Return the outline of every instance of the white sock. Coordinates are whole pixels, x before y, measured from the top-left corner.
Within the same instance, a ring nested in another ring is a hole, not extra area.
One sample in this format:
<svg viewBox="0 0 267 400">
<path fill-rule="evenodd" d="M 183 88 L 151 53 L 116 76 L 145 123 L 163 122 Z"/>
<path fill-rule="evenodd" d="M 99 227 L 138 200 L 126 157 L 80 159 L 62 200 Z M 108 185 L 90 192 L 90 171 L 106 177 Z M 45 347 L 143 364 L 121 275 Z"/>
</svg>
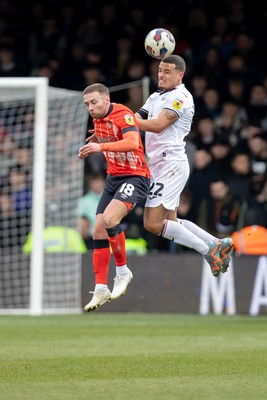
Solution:
<svg viewBox="0 0 267 400">
<path fill-rule="evenodd" d="M 96 284 L 95 287 L 95 291 L 100 290 L 106 289 L 109 287 L 105 284 Z"/>
<path fill-rule="evenodd" d="M 116 274 L 119 275 L 127 272 L 128 271 L 127 264 L 120 266 L 116 266 Z"/>
<path fill-rule="evenodd" d="M 217 238 L 206 231 L 198 226 L 194 223 L 188 220 L 180 219 L 177 221 L 179 222 L 187 229 L 191 232 L 198 236 L 200 238 L 205 242 L 218 239 Z"/>
<path fill-rule="evenodd" d="M 204 241 L 181 224 L 175 221 L 169 220 L 165 220 L 165 224 L 162 236 L 163 237 L 170 240 L 173 240 L 175 243 L 180 244 L 193 249 L 203 255 L 207 254 L 209 250 L 208 245 Z"/>
</svg>

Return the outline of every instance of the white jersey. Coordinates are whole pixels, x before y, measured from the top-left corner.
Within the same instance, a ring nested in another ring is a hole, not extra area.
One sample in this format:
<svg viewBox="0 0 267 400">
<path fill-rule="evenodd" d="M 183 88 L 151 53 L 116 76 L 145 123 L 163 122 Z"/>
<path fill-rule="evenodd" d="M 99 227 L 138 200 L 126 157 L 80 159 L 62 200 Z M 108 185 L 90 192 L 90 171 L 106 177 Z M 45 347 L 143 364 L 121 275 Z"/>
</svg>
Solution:
<svg viewBox="0 0 267 400">
<path fill-rule="evenodd" d="M 172 124 L 165 129 L 160 133 L 146 131 L 145 142 L 145 149 L 151 166 L 161 160 L 167 159 L 168 161 L 187 160 L 187 156 L 185 152 L 185 141 L 184 139 L 190 131 L 194 113 L 194 103 L 192 95 L 186 88 L 184 84 L 180 84 L 172 90 L 167 92 L 156 92 L 151 95 L 141 109 L 143 111 L 148 115 L 148 119 L 155 118 L 158 116 L 163 109 L 170 110 L 176 113 L 179 118 Z"/>
</svg>

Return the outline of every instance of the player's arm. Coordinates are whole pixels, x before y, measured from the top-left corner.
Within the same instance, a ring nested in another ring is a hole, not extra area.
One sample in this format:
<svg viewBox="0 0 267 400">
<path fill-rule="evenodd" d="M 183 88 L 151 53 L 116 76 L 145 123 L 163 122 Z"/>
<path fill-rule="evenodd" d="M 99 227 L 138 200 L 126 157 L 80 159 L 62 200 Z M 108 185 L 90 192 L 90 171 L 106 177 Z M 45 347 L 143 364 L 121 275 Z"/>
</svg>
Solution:
<svg viewBox="0 0 267 400">
<path fill-rule="evenodd" d="M 178 115 L 173 111 L 171 110 L 163 109 L 160 113 L 157 118 L 145 119 L 143 119 L 141 115 L 138 113 L 135 114 L 138 123 L 139 129 L 143 130 L 144 131 L 148 131 L 158 133 L 160 133 L 166 128 L 172 124 L 178 119 Z"/>
<path fill-rule="evenodd" d="M 80 148 L 79 153 L 79 158 L 83 159 L 84 158 L 93 153 L 98 152 L 108 151 L 117 152 L 123 152 L 134 151 L 138 149 L 139 145 L 139 136 L 138 138 L 139 133 L 137 127 L 136 130 L 127 131 L 123 135 L 123 139 L 115 142 L 101 143 L 95 143 L 91 142 L 87 144 Z"/>
</svg>

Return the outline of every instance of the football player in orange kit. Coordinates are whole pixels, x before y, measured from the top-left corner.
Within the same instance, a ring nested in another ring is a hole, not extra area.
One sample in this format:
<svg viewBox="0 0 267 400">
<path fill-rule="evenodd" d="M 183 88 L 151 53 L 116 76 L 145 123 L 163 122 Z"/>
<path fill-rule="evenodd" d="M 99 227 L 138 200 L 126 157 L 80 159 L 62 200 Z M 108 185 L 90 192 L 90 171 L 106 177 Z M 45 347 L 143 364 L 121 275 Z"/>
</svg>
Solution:
<svg viewBox="0 0 267 400">
<path fill-rule="evenodd" d="M 93 258 L 93 265 L 95 276 L 95 287 L 91 301 L 83 309 L 89 312 L 97 309 L 103 304 L 119 297 L 124 294 L 133 276 L 127 265 L 125 245 L 125 236 L 120 225 L 121 220 L 131 211 L 135 204 L 146 199 L 149 192 L 150 178 L 150 172 L 147 164 L 143 146 L 136 118 L 133 112 L 122 104 L 111 103 L 109 91 L 105 85 L 96 82 L 83 90 L 83 98 L 85 106 L 93 119 L 94 129 L 93 135 L 86 139 L 87 143 L 79 149 L 79 158 L 83 159 L 93 153 L 103 152 L 107 162 L 107 177 L 104 191 L 97 208 L 96 214 L 96 221 L 93 234 L 94 245 Z M 113 289 L 111 293 L 107 284 L 110 255 L 110 245 L 116 261 L 116 273 Z"/>
</svg>

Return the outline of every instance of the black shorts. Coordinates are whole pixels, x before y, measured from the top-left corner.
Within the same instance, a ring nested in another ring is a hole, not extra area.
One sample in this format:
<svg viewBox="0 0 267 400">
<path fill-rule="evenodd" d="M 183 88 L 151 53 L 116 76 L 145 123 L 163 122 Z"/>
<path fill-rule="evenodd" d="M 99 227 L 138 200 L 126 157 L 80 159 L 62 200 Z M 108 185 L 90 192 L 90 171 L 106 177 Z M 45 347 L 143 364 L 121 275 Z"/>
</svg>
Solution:
<svg viewBox="0 0 267 400">
<path fill-rule="evenodd" d="M 112 199 L 117 199 L 123 202 L 130 203 L 134 205 L 146 199 L 149 192 L 150 180 L 146 177 L 134 175 L 116 176 L 107 175 L 106 180 L 105 188 L 103 193 L 100 199 L 97 209 L 96 214 L 103 213 L 106 208 Z"/>
</svg>

